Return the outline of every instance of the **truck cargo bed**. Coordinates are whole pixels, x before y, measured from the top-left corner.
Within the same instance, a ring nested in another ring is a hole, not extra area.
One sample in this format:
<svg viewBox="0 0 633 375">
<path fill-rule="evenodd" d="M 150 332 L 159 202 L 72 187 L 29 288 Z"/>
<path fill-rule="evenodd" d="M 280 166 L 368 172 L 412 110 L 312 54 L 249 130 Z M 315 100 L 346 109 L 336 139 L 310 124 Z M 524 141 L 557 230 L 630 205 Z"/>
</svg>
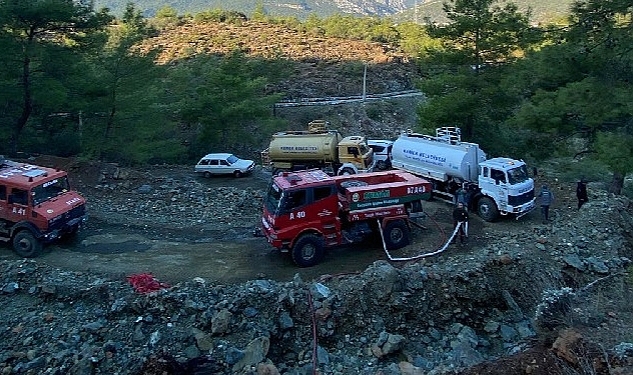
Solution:
<svg viewBox="0 0 633 375">
<path fill-rule="evenodd" d="M 432 187 L 430 182 L 421 178 L 406 172 L 398 171 L 384 171 L 365 175 L 341 176 L 333 177 L 336 182 L 338 190 L 340 203 L 346 211 L 361 210 L 398 205 L 420 200 L 427 200 L 430 196 Z"/>
</svg>

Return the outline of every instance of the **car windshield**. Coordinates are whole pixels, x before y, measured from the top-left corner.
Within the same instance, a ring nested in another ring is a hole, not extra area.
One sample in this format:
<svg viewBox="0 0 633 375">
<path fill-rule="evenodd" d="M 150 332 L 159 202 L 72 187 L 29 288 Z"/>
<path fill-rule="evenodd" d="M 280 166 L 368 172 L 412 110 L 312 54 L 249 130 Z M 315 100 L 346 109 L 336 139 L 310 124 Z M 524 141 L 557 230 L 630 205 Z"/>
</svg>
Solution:
<svg viewBox="0 0 633 375">
<path fill-rule="evenodd" d="M 265 199 L 264 204 L 269 213 L 273 213 L 277 212 L 282 196 L 282 190 L 274 183 L 272 183 L 269 189 Z"/>
<path fill-rule="evenodd" d="M 239 160 L 235 155 L 231 155 L 227 158 L 227 162 L 231 165 L 235 163 Z"/>
<path fill-rule="evenodd" d="M 32 190 L 33 205 L 38 205 L 65 192 L 69 191 L 69 185 L 68 180 L 66 176 L 58 178 L 46 182 L 36 187 Z"/>
<path fill-rule="evenodd" d="M 508 170 L 508 176 L 510 185 L 511 184 L 515 184 L 523 182 L 528 180 L 529 178 L 527 168 L 525 165 L 519 167 Z"/>
</svg>

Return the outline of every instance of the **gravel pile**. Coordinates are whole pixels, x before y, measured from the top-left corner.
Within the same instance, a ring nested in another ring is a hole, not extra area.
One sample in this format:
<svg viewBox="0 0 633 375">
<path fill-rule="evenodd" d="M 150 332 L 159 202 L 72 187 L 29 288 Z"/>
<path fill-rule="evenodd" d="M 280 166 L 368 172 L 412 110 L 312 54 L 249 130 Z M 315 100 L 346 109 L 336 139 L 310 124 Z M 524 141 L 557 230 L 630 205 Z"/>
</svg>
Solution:
<svg viewBox="0 0 633 375">
<path fill-rule="evenodd" d="M 258 168 L 249 179 L 236 179 L 232 186 L 216 186 L 207 184 L 208 180 L 191 173 L 189 166 L 171 168 L 152 173 L 136 174 L 128 170 L 114 167 L 103 170 L 98 182 L 80 187 L 82 193 L 88 197 L 90 215 L 96 217 L 100 220 L 116 223 L 128 222 L 131 226 L 161 226 L 174 229 L 228 231 L 229 235 L 234 235 L 236 231 L 253 228 L 253 223 L 257 223 L 261 215 L 262 201 L 270 175 Z M 164 177 L 170 175 L 176 177 Z"/>
</svg>

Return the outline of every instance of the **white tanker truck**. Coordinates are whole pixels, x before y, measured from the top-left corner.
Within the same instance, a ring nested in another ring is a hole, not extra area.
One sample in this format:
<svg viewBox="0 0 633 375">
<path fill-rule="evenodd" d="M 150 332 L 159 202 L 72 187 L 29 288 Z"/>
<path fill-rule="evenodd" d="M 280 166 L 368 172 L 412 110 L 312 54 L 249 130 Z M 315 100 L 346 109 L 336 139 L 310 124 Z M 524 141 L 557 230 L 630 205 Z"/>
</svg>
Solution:
<svg viewBox="0 0 633 375">
<path fill-rule="evenodd" d="M 532 210 L 535 206 L 534 181 L 529 177 L 527 167 L 523 161 L 499 157 L 486 160 L 486 154 L 474 143 L 462 142 L 459 128 L 445 127 L 436 129 L 436 136 L 432 136 L 408 132 L 402 133 L 392 146 L 392 166 L 426 178 L 433 182 L 433 194 L 454 201 L 458 189 L 462 187 L 467 191 L 469 209 L 475 209 L 485 221 L 494 221 L 501 215 L 511 214 L 518 219 Z"/>
<path fill-rule="evenodd" d="M 270 168 L 275 175 L 281 171 L 293 171 L 318 168 L 331 175 L 346 175 L 367 172 L 373 170 L 373 153 L 364 136 L 352 136 L 344 137 L 336 130 L 327 129 L 328 122 L 321 120 L 316 120 L 309 123 L 308 131 L 286 131 L 274 133 L 267 149 L 261 153 L 263 166 Z"/>
</svg>

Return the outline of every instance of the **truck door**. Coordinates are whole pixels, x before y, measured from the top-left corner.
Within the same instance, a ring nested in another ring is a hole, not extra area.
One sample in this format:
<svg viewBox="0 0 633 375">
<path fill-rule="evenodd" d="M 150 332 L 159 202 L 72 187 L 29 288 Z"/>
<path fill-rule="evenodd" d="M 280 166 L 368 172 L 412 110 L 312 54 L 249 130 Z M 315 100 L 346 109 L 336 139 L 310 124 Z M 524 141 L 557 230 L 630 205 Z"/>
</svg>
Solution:
<svg viewBox="0 0 633 375">
<path fill-rule="evenodd" d="M 503 170 L 499 170 L 492 168 L 490 170 L 491 177 L 494 181 L 496 194 L 498 199 L 498 203 L 505 211 L 505 206 L 507 205 L 508 199 L 508 180 L 506 174 Z"/>
<path fill-rule="evenodd" d="M 14 222 L 24 221 L 27 217 L 29 199 L 27 190 L 16 188 L 12 188 L 10 193 L 7 198 L 7 208 L 6 217 L 9 221 Z"/>
<path fill-rule="evenodd" d="M 284 198 L 282 209 L 282 213 L 289 215 L 289 220 L 294 221 L 303 219 L 306 215 L 305 210 L 305 206 L 307 202 L 307 189 L 298 189 L 300 190 L 289 191 Z"/>
<path fill-rule="evenodd" d="M 341 220 L 338 214 L 338 198 L 335 184 L 334 185 L 323 186 L 312 188 L 314 208 L 321 223 L 321 227 L 326 243 L 328 246 L 340 243 L 341 238 Z"/>
</svg>

